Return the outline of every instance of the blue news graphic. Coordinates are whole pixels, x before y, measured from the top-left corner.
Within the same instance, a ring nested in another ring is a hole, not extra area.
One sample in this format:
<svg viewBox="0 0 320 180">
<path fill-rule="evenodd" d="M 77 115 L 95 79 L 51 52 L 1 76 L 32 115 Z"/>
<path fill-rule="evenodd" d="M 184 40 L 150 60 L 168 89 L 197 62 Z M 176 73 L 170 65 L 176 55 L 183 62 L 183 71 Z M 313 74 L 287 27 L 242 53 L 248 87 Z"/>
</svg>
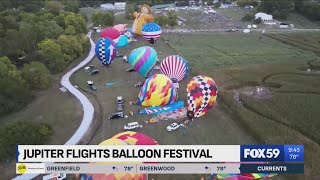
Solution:
<svg viewBox="0 0 320 180">
<path fill-rule="evenodd" d="M 284 145 L 284 161 L 287 162 L 304 162 L 304 146 L 302 145 Z"/>
<path fill-rule="evenodd" d="M 240 150 L 241 148 L 241 162 L 276 162 L 283 162 L 284 158 L 284 146 L 282 145 L 241 145 Z"/>
<path fill-rule="evenodd" d="M 304 146 L 302 145 L 241 145 L 240 149 L 241 151 L 241 162 L 304 162 Z"/>
</svg>

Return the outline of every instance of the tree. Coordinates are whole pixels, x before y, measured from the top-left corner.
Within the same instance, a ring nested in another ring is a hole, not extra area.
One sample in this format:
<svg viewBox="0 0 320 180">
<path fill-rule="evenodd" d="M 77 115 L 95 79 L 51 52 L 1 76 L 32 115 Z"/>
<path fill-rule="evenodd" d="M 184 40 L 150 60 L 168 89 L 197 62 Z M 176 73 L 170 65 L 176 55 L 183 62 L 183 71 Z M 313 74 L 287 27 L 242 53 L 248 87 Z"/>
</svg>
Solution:
<svg viewBox="0 0 320 180">
<path fill-rule="evenodd" d="M 94 12 L 91 16 L 91 19 L 94 25 L 96 26 L 100 25 L 109 26 L 113 25 L 114 21 L 114 16 L 111 12 L 103 13 L 99 11 Z"/>
<path fill-rule="evenodd" d="M 69 11 L 72 12 L 77 13 L 79 12 L 80 2 L 79 0 L 71 0 L 73 1 L 67 0 L 63 0 L 64 9 L 65 11 Z"/>
<path fill-rule="evenodd" d="M 81 42 L 76 38 L 76 36 L 65 35 L 61 35 L 57 40 L 57 42 L 61 47 L 61 52 L 71 57 L 71 60 L 73 60 L 80 56 L 82 56 L 81 55 L 83 51 Z"/>
<path fill-rule="evenodd" d="M 29 64 L 25 64 L 21 72 L 22 72 L 22 76 L 31 89 L 47 89 L 50 85 L 51 81 L 48 69 L 45 66 L 45 65 L 39 62 L 32 62 Z"/>
<path fill-rule="evenodd" d="M 127 19 L 133 19 L 132 13 L 133 14 L 134 13 L 136 8 L 136 4 L 126 4 L 125 10 L 125 14 Z"/>
<path fill-rule="evenodd" d="M 65 24 L 67 28 L 70 25 L 74 27 L 77 33 L 77 34 L 86 33 L 87 29 L 87 25 L 84 19 L 81 15 L 73 13 L 68 13 L 66 17 L 65 18 Z"/>
<path fill-rule="evenodd" d="M 158 16 L 156 16 L 155 19 L 155 23 L 159 24 L 160 26 L 164 26 L 168 24 L 168 18 L 166 16 L 160 15 Z"/>
<path fill-rule="evenodd" d="M 61 50 L 61 46 L 51 39 L 46 39 L 39 43 L 38 42 L 38 47 L 40 50 L 41 55 L 44 57 L 44 62 L 50 71 L 54 72 L 55 73 L 61 72 L 65 68 L 67 64 L 64 59 L 64 55 Z"/>
<path fill-rule="evenodd" d="M 221 3 L 219 2 L 215 2 L 214 4 L 214 8 L 218 8 L 221 7 Z"/>
<path fill-rule="evenodd" d="M 12 123 L 4 127 L 0 128 L 0 162 L 2 162 L 6 160 L 10 160 L 14 158 L 16 154 L 15 153 L 15 149 L 17 144 L 24 145 L 36 145 L 47 144 L 53 134 L 53 130 L 51 126 L 47 124 L 43 123 L 38 123 L 30 121 L 24 120 L 20 120 Z"/>
<path fill-rule="evenodd" d="M 237 0 L 237 5 L 240 5 L 238 6 L 243 7 L 247 5 L 251 6 L 255 6 L 259 4 L 258 3 L 256 0 Z"/>
<path fill-rule="evenodd" d="M 61 4 L 59 1 L 52 1 L 54 0 L 50 1 L 48 0 L 46 1 L 45 2 L 45 9 L 49 11 L 51 13 L 55 15 L 58 15 L 63 8 L 62 2 Z"/>
<path fill-rule="evenodd" d="M 262 19 L 260 17 L 256 19 L 254 19 L 254 24 L 261 24 L 262 23 Z"/>
<path fill-rule="evenodd" d="M 178 17 L 178 15 L 173 11 L 169 11 L 167 14 L 168 20 L 168 24 L 172 27 L 176 25 L 177 25 Z"/>
<path fill-rule="evenodd" d="M 249 21 L 247 22 L 254 20 L 255 16 L 254 18 L 254 15 L 247 13 L 242 19 L 242 21 Z"/>
<path fill-rule="evenodd" d="M 3 115 L 20 109 L 26 105 L 30 100 L 31 98 L 30 93 L 23 80 L 19 71 L 17 70 L 15 65 L 11 63 L 9 59 L 6 57 L 1 57 L 0 60 L 0 86 L 3 88 L 0 88 L 0 115 Z"/>
</svg>

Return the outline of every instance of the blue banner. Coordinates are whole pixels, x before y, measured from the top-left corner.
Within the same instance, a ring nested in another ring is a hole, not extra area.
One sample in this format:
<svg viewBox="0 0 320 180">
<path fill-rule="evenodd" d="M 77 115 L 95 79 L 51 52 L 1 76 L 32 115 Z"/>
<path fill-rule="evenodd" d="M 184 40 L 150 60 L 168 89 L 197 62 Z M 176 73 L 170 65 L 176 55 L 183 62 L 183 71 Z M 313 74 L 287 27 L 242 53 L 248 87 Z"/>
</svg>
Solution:
<svg viewBox="0 0 320 180">
<path fill-rule="evenodd" d="M 304 145 L 284 145 L 284 161 L 287 162 L 304 162 Z"/>
<path fill-rule="evenodd" d="M 291 174 L 289 173 L 304 173 L 304 164 L 241 164 L 240 169 L 241 173 L 274 173 L 278 174 L 285 173 Z"/>
</svg>

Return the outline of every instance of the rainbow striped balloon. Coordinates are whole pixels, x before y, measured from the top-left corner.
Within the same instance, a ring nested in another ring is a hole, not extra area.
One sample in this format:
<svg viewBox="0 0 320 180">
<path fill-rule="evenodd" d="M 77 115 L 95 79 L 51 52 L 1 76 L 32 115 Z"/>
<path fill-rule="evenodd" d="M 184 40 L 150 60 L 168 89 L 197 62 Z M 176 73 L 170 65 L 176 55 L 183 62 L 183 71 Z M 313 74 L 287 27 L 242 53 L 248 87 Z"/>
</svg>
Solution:
<svg viewBox="0 0 320 180">
<path fill-rule="evenodd" d="M 141 75 L 146 78 L 150 76 L 152 73 L 153 69 L 156 64 L 157 58 L 157 52 L 152 48 L 148 46 L 144 46 L 133 50 L 130 54 L 128 58 L 129 64 L 130 64 L 132 68 L 134 68 L 136 72 L 137 72 Z"/>
<path fill-rule="evenodd" d="M 154 74 L 146 80 L 140 91 L 139 95 L 138 104 L 142 105 L 143 106 L 165 106 L 175 102 L 178 98 L 177 91 L 170 78 L 162 74 Z"/>
</svg>

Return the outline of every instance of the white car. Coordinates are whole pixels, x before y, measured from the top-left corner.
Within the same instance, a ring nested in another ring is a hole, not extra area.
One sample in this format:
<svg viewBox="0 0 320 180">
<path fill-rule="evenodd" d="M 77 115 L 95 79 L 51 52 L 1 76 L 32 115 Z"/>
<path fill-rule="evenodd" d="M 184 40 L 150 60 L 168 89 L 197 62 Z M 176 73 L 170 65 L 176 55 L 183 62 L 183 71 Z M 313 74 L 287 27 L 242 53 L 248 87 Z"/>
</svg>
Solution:
<svg viewBox="0 0 320 180">
<path fill-rule="evenodd" d="M 168 126 L 167 127 L 167 131 L 169 131 L 169 132 L 177 130 L 179 127 L 184 127 L 184 125 L 182 124 L 173 123 Z"/>
<path fill-rule="evenodd" d="M 124 130 L 131 130 L 139 128 L 140 128 L 144 127 L 137 122 L 131 122 L 133 123 L 128 123 L 128 124 L 124 126 Z"/>
</svg>

